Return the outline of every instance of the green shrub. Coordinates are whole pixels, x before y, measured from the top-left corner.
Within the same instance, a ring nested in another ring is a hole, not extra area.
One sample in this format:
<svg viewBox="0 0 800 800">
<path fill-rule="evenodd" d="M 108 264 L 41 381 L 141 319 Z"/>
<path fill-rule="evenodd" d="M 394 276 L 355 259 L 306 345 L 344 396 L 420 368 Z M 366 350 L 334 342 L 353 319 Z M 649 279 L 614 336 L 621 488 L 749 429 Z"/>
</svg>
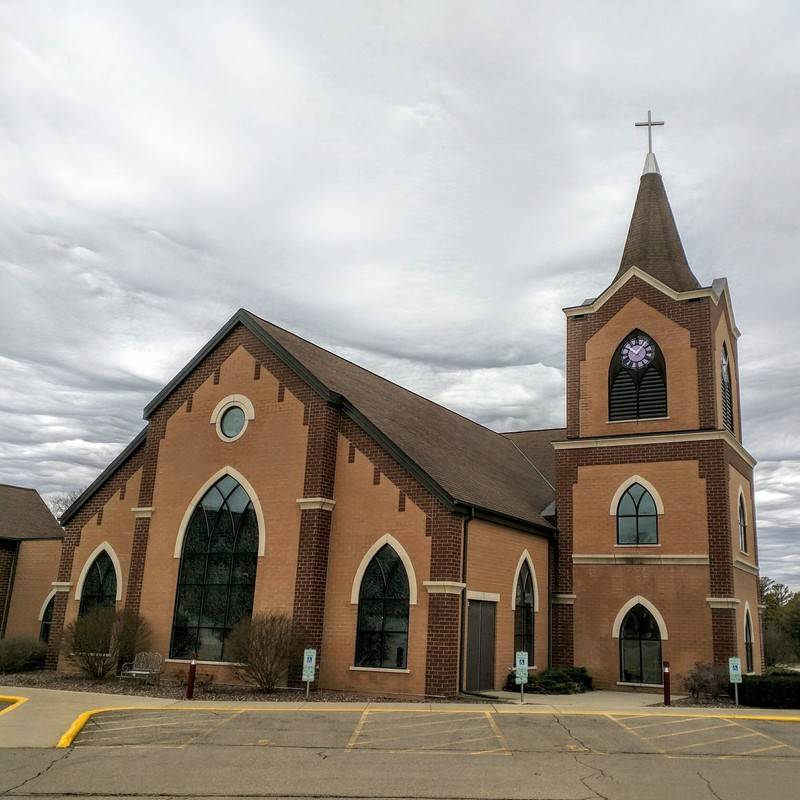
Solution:
<svg viewBox="0 0 800 800">
<path fill-rule="evenodd" d="M 729 693 L 729 673 L 726 667 L 718 665 L 695 663 L 694 667 L 688 673 L 683 682 L 684 689 L 689 693 L 695 702 L 706 701 L 718 701 L 722 695 Z"/>
<path fill-rule="evenodd" d="M 745 675 L 739 688 L 739 700 L 743 705 L 767 708 L 800 708 L 800 673 L 793 673 L 788 670 L 778 670 L 762 676 Z"/>
<path fill-rule="evenodd" d="M 48 645 L 36 639 L 25 637 L 14 637 L 8 639 L 0 640 L 0 673 L 19 672 L 36 669 L 41 669 L 44 665 Z"/>
<path fill-rule="evenodd" d="M 566 694 L 581 693 L 592 689 L 592 680 L 585 667 L 558 667 L 546 669 L 540 672 L 529 675 L 528 681 L 525 687 L 525 692 L 529 693 L 550 694 Z M 519 686 L 515 681 L 515 672 L 510 672 L 505 688 L 509 691 L 519 691 Z"/>
</svg>

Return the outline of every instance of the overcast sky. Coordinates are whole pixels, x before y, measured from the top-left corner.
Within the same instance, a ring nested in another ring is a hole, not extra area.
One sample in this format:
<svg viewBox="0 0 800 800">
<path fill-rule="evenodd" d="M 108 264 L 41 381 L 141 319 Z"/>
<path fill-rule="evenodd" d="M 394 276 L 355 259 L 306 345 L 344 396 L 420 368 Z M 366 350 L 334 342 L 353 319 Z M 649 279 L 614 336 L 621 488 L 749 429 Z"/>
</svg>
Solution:
<svg viewBox="0 0 800 800">
<path fill-rule="evenodd" d="M 762 573 L 800 587 L 800 454 L 798 341 L 800 6 L 789 2 L 660 3 L 480 2 L 234 2 L 0 3 L 0 481 L 35 486 L 45 494 L 87 485 L 142 426 L 141 408 L 240 305 L 498 430 L 564 424 L 564 307 L 600 293 L 617 270 L 646 148 L 646 133 L 632 125 L 650 109 L 668 124 L 655 131 L 655 148 L 691 266 L 703 285 L 727 275 L 739 327 L 745 446 L 759 459 L 757 497 Z"/>
</svg>

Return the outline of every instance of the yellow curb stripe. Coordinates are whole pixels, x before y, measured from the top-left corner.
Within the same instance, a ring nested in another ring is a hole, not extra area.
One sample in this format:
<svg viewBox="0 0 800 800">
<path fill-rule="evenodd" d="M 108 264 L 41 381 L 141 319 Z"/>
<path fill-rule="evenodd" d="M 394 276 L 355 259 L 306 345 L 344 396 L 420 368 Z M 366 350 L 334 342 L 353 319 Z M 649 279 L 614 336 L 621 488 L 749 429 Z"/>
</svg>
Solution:
<svg viewBox="0 0 800 800">
<path fill-rule="evenodd" d="M 8 702 L 10 705 L 0 711 L 0 717 L 14 710 L 29 700 L 27 697 L 15 696 L 0 695 L 0 702 Z"/>
</svg>

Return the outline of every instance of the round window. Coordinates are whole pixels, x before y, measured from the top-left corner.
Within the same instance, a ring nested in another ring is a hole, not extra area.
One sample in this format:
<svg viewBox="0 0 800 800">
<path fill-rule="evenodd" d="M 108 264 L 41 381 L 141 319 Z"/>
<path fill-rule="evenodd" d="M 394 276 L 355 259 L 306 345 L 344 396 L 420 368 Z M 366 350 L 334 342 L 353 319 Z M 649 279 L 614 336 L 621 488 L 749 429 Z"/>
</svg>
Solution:
<svg viewBox="0 0 800 800">
<path fill-rule="evenodd" d="M 227 438 L 232 439 L 238 436 L 243 430 L 245 423 L 245 412 L 238 406 L 232 406 L 224 412 L 220 422 L 220 429 L 223 435 Z"/>
</svg>

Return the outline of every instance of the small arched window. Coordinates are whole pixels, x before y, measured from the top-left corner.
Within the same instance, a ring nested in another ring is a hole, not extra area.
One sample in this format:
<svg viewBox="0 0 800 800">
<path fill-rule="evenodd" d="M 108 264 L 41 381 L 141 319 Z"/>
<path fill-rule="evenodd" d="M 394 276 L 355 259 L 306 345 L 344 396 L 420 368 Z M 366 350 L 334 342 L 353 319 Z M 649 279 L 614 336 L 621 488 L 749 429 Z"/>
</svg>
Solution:
<svg viewBox="0 0 800 800">
<path fill-rule="evenodd" d="M 43 613 L 40 626 L 39 639 L 43 642 L 47 643 L 49 641 L 53 618 L 55 595 L 47 602 Z"/>
<path fill-rule="evenodd" d="M 747 524 L 745 507 L 744 503 L 744 499 L 740 494 L 738 506 L 738 518 L 739 540 L 739 545 L 741 552 L 746 553 L 748 552 L 747 533 Z"/>
<path fill-rule="evenodd" d="M 385 544 L 374 556 L 364 572 L 359 593 L 355 666 L 394 669 L 405 669 L 407 664 L 409 606 L 409 585 L 406 570 L 398 554 L 389 544 Z"/>
<path fill-rule="evenodd" d="M 625 616 L 620 632 L 620 669 L 621 681 L 628 683 L 662 684 L 661 659 L 661 636 L 657 622 L 648 609 L 639 602 Z"/>
<path fill-rule="evenodd" d="M 520 570 L 516 588 L 515 603 L 515 619 L 514 636 L 515 652 L 525 651 L 528 655 L 528 663 L 531 667 L 535 664 L 534 657 L 534 592 L 532 574 L 528 563 L 524 560 Z"/>
<path fill-rule="evenodd" d="M 624 339 L 615 352 L 609 368 L 609 421 L 618 421 L 667 417 L 666 365 L 660 348 L 648 335 L 639 330 L 635 330 Z"/>
<path fill-rule="evenodd" d="M 103 549 L 94 560 L 85 577 L 81 591 L 81 595 L 79 611 L 79 616 L 84 616 L 96 608 L 103 607 L 114 607 L 116 603 L 117 589 L 117 577 L 113 563 L 108 553 Z"/>
<path fill-rule="evenodd" d="M 225 640 L 233 627 L 252 614 L 259 540 L 258 521 L 250 498 L 242 486 L 231 475 L 225 475 L 206 492 L 192 513 L 183 541 L 176 597 L 170 654 L 172 658 L 188 659 L 194 656 L 206 661 L 226 661 Z"/>
<path fill-rule="evenodd" d="M 754 672 L 753 645 L 753 636 L 751 619 L 749 609 L 745 609 L 745 653 L 746 671 L 748 674 Z"/>
<path fill-rule="evenodd" d="M 642 485 L 637 482 L 628 487 L 619 502 L 617 509 L 617 543 L 633 545 L 658 543 L 658 518 L 656 505 L 651 494 Z"/>
<path fill-rule="evenodd" d="M 734 431 L 733 402 L 731 375 L 727 346 L 723 342 L 721 358 L 721 383 L 722 413 L 724 426 L 732 432 Z"/>
</svg>

